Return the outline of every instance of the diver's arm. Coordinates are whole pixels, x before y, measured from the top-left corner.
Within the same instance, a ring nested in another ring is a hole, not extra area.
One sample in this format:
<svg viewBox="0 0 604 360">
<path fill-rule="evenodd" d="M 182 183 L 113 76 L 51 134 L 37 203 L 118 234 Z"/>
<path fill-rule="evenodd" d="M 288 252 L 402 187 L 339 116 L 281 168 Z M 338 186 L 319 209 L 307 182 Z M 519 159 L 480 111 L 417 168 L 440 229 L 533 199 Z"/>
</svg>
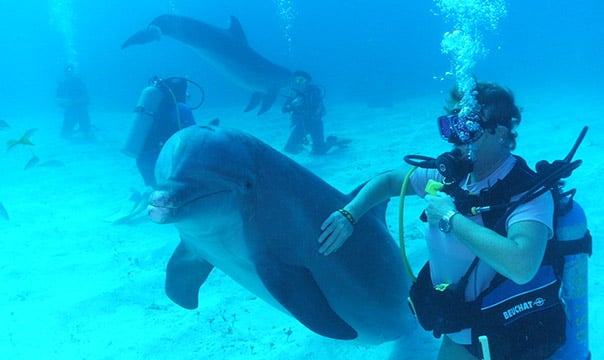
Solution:
<svg viewBox="0 0 604 360">
<path fill-rule="evenodd" d="M 349 213 L 355 222 L 359 219 L 373 207 L 394 196 L 398 196 L 406 173 L 402 167 L 379 175 L 367 182 L 357 194 L 343 209 Z M 352 233 L 354 228 L 352 222 L 347 218 L 339 210 L 332 213 L 323 223 L 321 227 L 322 232 L 318 239 L 320 245 L 319 252 L 325 255 L 329 255 L 339 249 Z M 406 195 L 414 194 L 413 190 L 409 187 Z"/>
<path fill-rule="evenodd" d="M 281 109 L 282 113 L 288 113 L 292 111 L 292 105 L 291 107 L 292 98 L 290 97 L 291 98 L 287 98 L 283 105 Z"/>
<path fill-rule="evenodd" d="M 295 89 L 296 88 L 292 88 L 289 95 L 283 105 L 281 109 L 282 113 L 288 113 L 292 112 L 296 110 L 300 107 L 302 101 L 302 97 L 303 95 L 300 91 Z"/>
<path fill-rule="evenodd" d="M 456 215 L 452 221 L 458 220 L 458 232 L 463 235 L 460 239 L 479 257 L 504 276 L 519 284 L 527 283 L 535 276 L 541 264 L 545 251 L 548 239 L 548 229 L 545 224 L 535 221 L 521 221 L 510 226 L 507 237 L 504 237 L 489 229 L 479 226 L 467 218 L 461 217 L 455 220 Z"/>
<path fill-rule="evenodd" d="M 358 193 L 344 208 L 352 215 L 354 219 L 359 219 L 368 211 L 375 206 L 392 197 L 400 195 L 401 187 L 406 174 L 403 168 L 399 168 L 378 175 L 367 182 Z M 409 187 L 406 195 L 410 195 L 411 187 Z"/>
<path fill-rule="evenodd" d="M 510 225 L 506 237 L 471 220 L 461 214 L 456 214 L 451 218 L 452 234 L 469 248 L 478 257 L 502 275 L 519 284 L 526 283 L 534 277 L 542 261 L 547 243 L 551 233 L 547 225 L 541 222 L 529 219 L 516 222 Z M 453 201 L 448 195 L 439 192 L 435 195 L 429 195 L 425 196 L 426 204 L 426 215 L 431 226 L 438 226 L 441 218 L 450 210 L 455 209 Z"/>
</svg>

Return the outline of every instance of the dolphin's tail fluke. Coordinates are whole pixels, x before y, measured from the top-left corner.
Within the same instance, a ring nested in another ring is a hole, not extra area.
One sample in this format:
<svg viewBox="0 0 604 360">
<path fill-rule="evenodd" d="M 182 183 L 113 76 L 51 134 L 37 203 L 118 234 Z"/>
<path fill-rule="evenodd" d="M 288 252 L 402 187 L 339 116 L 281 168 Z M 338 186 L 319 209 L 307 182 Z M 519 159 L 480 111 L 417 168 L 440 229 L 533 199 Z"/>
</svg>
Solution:
<svg viewBox="0 0 604 360">
<path fill-rule="evenodd" d="M 260 106 L 258 113 L 260 115 L 267 111 L 271 108 L 277 97 L 278 93 L 278 89 L 272 89 L 266 93 L 257 92 L 253 93 L 249 103 L 244 110 L 246 112 L 250 111 Z"/>
<path fill-rule="evenodd" d="M 159 27 L 152 25 L 147 28 L 148 29 L 142 30 L 137 32 L 129 38 L 122 44 L 121 49 L 123 49 L 132 45 L 140 45 L 148 43 L 154 41 L 159 41 L 161 37 L 161 31 Z"/>
<path fill-rule="evenodd" d="M 248 104 L 244 110 L 246 112 L 248 112 L 258 107 L 258 105 L 262 102 L 263 94 L 259 92 L 254 92 Z"/>
</svg>

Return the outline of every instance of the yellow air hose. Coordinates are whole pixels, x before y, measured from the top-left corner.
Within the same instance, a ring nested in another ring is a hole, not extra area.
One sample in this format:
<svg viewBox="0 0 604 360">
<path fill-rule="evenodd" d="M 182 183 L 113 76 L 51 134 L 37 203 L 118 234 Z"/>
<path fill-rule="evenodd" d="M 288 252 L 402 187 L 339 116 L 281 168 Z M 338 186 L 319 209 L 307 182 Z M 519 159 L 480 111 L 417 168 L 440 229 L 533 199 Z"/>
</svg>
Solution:
<svg viewBox="0 0 604 360">
<path fill-rule="evenodd" d="M 417 168 L 417 166 L 413 166 L 407 173 L 401 187 L 400 197 L 399 204 L 399 242 L 401 253 L 403 263 L 405 270 L 412 281 L 415 282 L 416 278 L 411 267 L 406 253 L 404 237 L 404 201 L 411 175 Z M 442 188 L 443 184 L 433 180 L 429 180 L 426 186 L 426 192 L 430 194 L 434 194 Z"/>
<path fill-rule="evenodd" d="M 175 107 L 176 117 L 178 128 L 179 130 L 183 129 L 178 103 L 178 102 L 175 95 L 172 90 L 168 87 L 166 86 L 167 89 L 171 97 L 171 99 Z"/>
<path fill-rule="evenodd" d="M 416 282 L 416 277 L 413 272 L 410 265 L 406 252 L 404 238 L 404 201 L 408 186 L 411 174 L 418 168 L 413 166 L 407 173 L 403 182 L 401 189 L 399 203 L 399 242 L 403 265 L 408 276 L 411 278 L 412 282 Z"/>
</svg>

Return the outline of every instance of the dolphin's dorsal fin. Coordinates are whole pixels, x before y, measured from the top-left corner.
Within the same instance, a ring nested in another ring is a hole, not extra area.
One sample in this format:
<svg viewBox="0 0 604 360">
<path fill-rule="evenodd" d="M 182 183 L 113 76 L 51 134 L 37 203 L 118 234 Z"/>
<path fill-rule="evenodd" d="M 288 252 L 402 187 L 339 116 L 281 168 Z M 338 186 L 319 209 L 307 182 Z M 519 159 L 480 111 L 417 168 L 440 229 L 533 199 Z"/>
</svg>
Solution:
<svg viewBox="0 0 604 360">
<path fill-rule="evenodd" d="M 235 16 L 231 16 L 230 19 L 230 26 L 228 30 L 229 33 L 236 39 L 247 45 L 248 44 L 247 39 L 239 21 Z"/>
</svg>

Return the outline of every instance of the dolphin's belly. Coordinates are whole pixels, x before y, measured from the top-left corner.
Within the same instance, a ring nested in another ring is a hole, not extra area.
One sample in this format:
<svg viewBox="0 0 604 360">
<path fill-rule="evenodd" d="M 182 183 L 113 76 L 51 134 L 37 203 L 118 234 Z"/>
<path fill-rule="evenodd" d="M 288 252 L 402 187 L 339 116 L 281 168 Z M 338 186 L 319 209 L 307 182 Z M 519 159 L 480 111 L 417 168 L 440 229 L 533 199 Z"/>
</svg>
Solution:
<svg viewBox="0 0 604 360">
<path fill-rule="evenodd" d="M 221 72 L 232 81 L 242 87 L 254 91 L 266 92 L 275 87 L 279 87 L 284 86 L 289 77 L 289 73 L 285 70 L 263 59 L 260 59 L 257 55 L 247 52 L 243 57 L 228 53 L 227 54 L 219 53 L 206 49 L 197 48 L 197 53 L 205 59 L 209 63 Z"/>
<path fill-rule="evenodd" d="M 181 236 L 192 253 L 208 262 L 238 283 L 252 293 L 280 310 L 285 311 L 281 305 L 271 296 L 258 275 L 254 264 L 251 260 L 249 254 L 246 244 L 242 225 L 233 223 L 229 228 L 222 231 L 215 231 L 211 233 L 197 233 L 189 231 L 185 233 L 181 230 Z"/>
</svg>

